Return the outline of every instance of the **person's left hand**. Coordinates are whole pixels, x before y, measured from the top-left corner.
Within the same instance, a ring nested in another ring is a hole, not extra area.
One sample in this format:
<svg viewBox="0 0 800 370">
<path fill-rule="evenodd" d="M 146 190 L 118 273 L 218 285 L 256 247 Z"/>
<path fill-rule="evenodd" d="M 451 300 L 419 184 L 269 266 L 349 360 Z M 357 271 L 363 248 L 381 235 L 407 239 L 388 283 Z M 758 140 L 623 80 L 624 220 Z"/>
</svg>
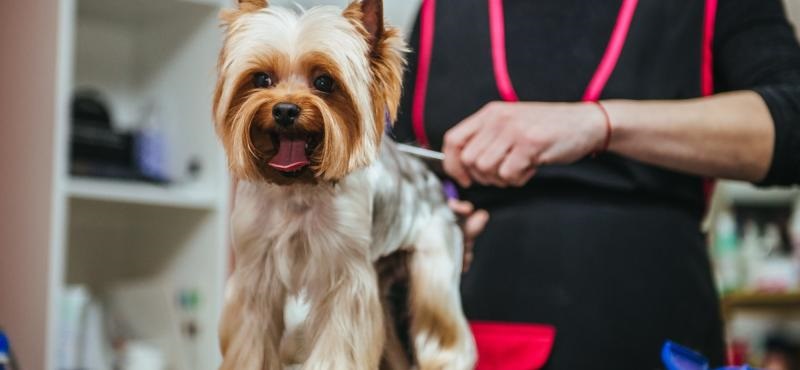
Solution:
<svg viewBox="0 0 800 370">
<path fill-rule="evenodd" d="M 481 184 L 501 187 L 512 186 L 521 186 L 528 182 L 539 166 L 547 164 L 564 164 L 571 163 L 601 148 L 605 142 L 606 132 L 605 116 L 599 107 L 587 103 L 491 102 L 446 132 L 444 139 L 443 151 L 445 155 L 444 170 L 463 187 L 470 186 L 473 179 Z"/>
<path fill-rule="evenodd" d="M 482 233 L 489 219 L 489 214 L 486 210 L 480 209 L 476 210 L 472 202 L 455 199 L 448 199 L 448 205 L 451 209 L 460 219 L 459 225 L 462 229 L 464 245 L 462 267 L 462 272 L 468 271 L 474 256 L 473 252 L 475 240 L 481 232 Z"/>
</svg>

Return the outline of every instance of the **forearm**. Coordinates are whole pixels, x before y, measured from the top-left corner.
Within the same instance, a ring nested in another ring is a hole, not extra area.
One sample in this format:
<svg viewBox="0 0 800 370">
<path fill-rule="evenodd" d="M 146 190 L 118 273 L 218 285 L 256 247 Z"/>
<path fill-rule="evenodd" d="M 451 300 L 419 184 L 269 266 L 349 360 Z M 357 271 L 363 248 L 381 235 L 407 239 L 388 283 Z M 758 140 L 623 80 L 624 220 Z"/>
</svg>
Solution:
<svg viewBox="0 0 800 370">
<path fill-rule="evenodd" d="M 612 135 L 609 151 L 650 164 L 703 176 L 743 180 L 756 182 L 764 178 L 769 169 L 773 154 L 774 128 L 768 108 L 760 96 L 752 91 L 741 91 L 697 99 L 673 101 L 647 101 L 611 100 L 601 102 L 608 112 L 612 125 Z"/>
</svg>

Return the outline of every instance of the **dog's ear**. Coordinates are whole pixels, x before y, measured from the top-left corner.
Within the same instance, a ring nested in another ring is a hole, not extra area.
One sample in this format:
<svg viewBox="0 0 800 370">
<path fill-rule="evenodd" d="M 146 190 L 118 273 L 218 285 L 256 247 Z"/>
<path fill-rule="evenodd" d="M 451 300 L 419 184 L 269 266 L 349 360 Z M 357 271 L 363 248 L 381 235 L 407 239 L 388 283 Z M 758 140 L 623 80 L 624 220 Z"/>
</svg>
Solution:
<svg viewBox="0 0 800 370">
<path fill-rule="evenodd" d="M 381 38 L 384 32 L 383 11 L 383 0 L 362 0 L 361 4 L 362 16 L 362 22 L 369 33 L 371 42 L 375 42 Z"/>
<path fill-rule="evenodd" d="M 237 0 L 238 8 L 234 9 L 224 9 L 219 13 L 219 18 L 223 26 L 228 26 L 234 22 L 234 20 L 244 13 L 256 11 L 268 7 L 268 0 Z"/>
<path fill-rule="evenodd" d="M 268 6 L 268 0 L 237 0 L 238 4 L 240 10 L 245 11 L 253 11 L 265 8 Z"/>
<path fill-rule="evenodd" d="M 361 23 L 367 32 L 370 46 L 374 47 L 377 42 L 381 39 L 384 33 L 383 0 L 361 0 L 351 3 L 345 10 L 344 15 L 349 18 L 354 19 Z"/>
</svg>

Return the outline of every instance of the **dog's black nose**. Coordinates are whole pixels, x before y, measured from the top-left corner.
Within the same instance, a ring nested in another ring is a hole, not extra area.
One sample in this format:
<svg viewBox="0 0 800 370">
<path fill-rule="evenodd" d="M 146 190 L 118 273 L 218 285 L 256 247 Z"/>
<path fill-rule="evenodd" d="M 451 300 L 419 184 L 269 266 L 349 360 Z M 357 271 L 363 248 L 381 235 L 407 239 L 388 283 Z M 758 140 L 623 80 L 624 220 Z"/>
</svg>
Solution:
<svg viewBox="0 0 800 370">
<path fill-rule="evenodd" d="M 273 116 L 278 124 L 285 127 L 293 125 L 295 123 L 295 119 L 299 116 L 300 112 L 300 107 L 295 104 L 289 103 L 277 103 L 273 108 Z"/>
</svg>

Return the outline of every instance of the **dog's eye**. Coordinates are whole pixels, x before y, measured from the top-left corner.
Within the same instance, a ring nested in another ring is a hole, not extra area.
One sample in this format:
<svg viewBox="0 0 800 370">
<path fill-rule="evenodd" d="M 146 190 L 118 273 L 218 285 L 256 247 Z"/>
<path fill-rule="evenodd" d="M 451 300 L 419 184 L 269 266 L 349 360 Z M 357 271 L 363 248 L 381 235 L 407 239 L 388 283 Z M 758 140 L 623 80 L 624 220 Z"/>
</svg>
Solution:
<svg viewBox="0 0 800 370">
<path fill-rule="evenodd" d="M 268 88 L 272 86 L 273 85 L 273 81 L 270 75 L 266 73 L 260 72 L 253 75 L 253 83 L 255 87 L 260 88 Z"/>
<path fill-rule="evenodd" d="M 318 90 L 322 92 L 329 93 L 333 91 L 334 85 L 334 81 L 330 76 L 326 75 L 321 75 L 315 79 L 314 83 L 314 87 Z"/>
</svg>

